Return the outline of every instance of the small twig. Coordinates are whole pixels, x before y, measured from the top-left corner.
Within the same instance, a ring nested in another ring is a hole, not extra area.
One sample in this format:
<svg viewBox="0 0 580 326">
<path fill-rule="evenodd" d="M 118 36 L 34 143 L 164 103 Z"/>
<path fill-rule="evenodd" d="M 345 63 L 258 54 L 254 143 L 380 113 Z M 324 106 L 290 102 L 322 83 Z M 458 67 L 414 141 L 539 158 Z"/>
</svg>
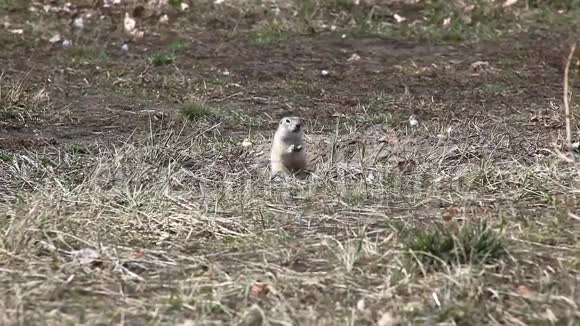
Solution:
<svg viewBox="0 0 580 326">
<path fill-rule="evenodd" d="M 233 94 L 232 94 L 222 98 L 212 99 L 207 102 L 220 102 L 237 96 L 242 95 L 243 95 L 243 92 L 238 92 Z"/>
<path fill-rule="evenodd" d="M 362 146 L 359 142 L 358 148 L 359 147 L 361 163 L 362 177 L 365 189 L 366 200 L 367 199 L 369 199 L 368 186 L 366 173 L 365 162 L 365 146 L 363 143 Z"/>
<path fill-rule="evenodd" d="M 569 101 L 569 88 L 568 84 L 569 72 L 570 65 L 576 49 L 576 44 L 574 43 L 571 47 L 566 62 L 564 71 L 563 90 L 563 98 L 565 113 L 566 137 L 568 149 L 571 153 L 573 158 L 575 158 L 572 146 L 572 140 L 571 119 Z"/>
<path fill-rule="evenodd" d="M 192 139 L 197 139 L 197 138 L 214 129 L 219 127 L 222 123 L 223 122 L 220 122 L 212 126 L 197 133 Z"/>
<path fill-rule="evenodd" d="M 333 164 L 334 162 L 336 152 L 336 148 L 338 141 L 339 133 L 340 117 L 337 117 L 336 125 L 335 130 L 335 134 L 333 139 L 331 151 L 330 156 L 330 163 Z"/>
</svg>

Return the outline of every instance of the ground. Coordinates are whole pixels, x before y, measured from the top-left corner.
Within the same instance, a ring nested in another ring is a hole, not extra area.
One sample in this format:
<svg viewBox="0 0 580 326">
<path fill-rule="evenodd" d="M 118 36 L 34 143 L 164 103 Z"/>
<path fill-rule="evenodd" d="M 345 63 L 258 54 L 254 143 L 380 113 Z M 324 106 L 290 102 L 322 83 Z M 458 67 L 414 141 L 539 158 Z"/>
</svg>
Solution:
<svg viewBox="0 0 580 326">
<path fill-rule="evenodd" d="M 0 288 L 0 318 L 2 324 L 259 325 L 575 325 L 580 323 L 580 247 L 576 169 L 556 153 L 565 145 L 562 80 L 569 45 L 579 37 L 579 1 L 359 1 L 340 0 L 252 1 L 124 1 L 106 6 L 110 1 L 0 1 Z M 300 115 L 307 121 L 307 151 L 316 157 L 308 179 L 271 180 L 263 160 L 278 120 L 285 115 Z M 577 111 L 577 86 L 572 84 L 572 109 Z M 128 31 L 124 19 L 127 13 L 137 24 Z"/>
</svg>

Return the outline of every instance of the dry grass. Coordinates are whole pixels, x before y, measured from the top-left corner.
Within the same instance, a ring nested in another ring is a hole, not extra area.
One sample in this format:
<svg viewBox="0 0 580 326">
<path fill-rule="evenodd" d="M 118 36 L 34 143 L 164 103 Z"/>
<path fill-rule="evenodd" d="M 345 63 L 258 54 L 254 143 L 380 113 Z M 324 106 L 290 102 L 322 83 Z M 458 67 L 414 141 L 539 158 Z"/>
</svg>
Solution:
<svg viewBox="0 0 580 326">
<path fill-rule="evenodd" d="M 54 149 L 45 153 L 25 152 L 2 164 L 4 191 L 0 214 L 3 307 L 1 313 L 4 324 L 15 323 L 134 323 L 175 324 L 189 319 L 201 324 L 233 322 L 255 304 L 270 324 L 372 324 L 386 312 L 410 323 L 508 323 L 571 324 L 579 320 L 577 283 L 580 251 L 574 222 L 561 211 L 574 172 L 549 155 L 524 162 L 510 146 L 480 146 L 471 153 L 445 150 L 453 143 L 478 137 L 480 145 L 499 135 L 460 129 L 457 138 L 442 140 L 435 146 L 406 147 L 417 164 L 412 174 L 402 173 L 387 160 L 366 166 L 364 175 L 357 166 L 355 157 L 349 162 L 321 162 L 315 174 L 333 176 L 279 184 L 271 183 L 264 172 L 244 169 L 252 162 L 237 161 L 241 148 L 212 128 L 199 127 L 211 130 L 187 141 L 172 132 L 118 147 L 95 146 L 82 153 Z M 411 136 L 428 143 L 438 137 L 423 129 Z M 504 124 L 495 130 L 513 135 L 514 131 Z M 341 133 L 342 140 L 365 136 Z M 410 138 L 402 130 L 397 137 Z M 501 158 L 494 155 L 505 150 Z"/>
<path fill-rule="evenodd" d="M 53 90 L 77 100 L 73 117 L 91 108 L 91 128 L 116 126 L 103 111 L 124 123 L 139 118 L 142 101 L 152 106 L 182 111 L 188 133 L 173 125 L 159 132 L 152 126 L 148 137 L 119 142 L 71 143 L 20 150 L 0 150 L 0 325 L 50 324 L 211 325 L 394 325 L 396 321 L 408 325 L 575 325 L 580 323 L 580 244 L 578 220 L 569 214 L 577 209 L 575 169 L 546 149 L 563 140 L 551 123 L 551 114 L 561 109 L 545 93 L 529 108 L 518 102 L 519 86 L 500 83 L 506 74 L 549 80 L 535 70 L 517 63 L 517 68 L 484 59 L 503 69 L 475 76 L 471 64 L 480 58 L 445 58 L 401 63 L 399 74 L 388 83 L 406 88 L 405 94 L 387 94 L 375 88 L 357 97 L 366 101 L 346 105 L 352 114 L 331 120 L 309 114 L 307 144 L 322 151 L 312 174 L 307 180 L 271 181 L 258 156 L 271 137 L 268 110 L 286 105 L 299 112 L 320 109 L 343 109 L 327 94 L 348 92 L 326 83 L 314 83 L 323 59 L 305 59 L 292 70 L 282 70 L 290 53 L 274 47 L 275 65 L 259 69 L 281 69 L 266 77 L 289 71 L 295 75 L 254 81 L 251 68 L 226 66 L 227 55 L 207 63 L 212 72 L 193 66 L 213 55 L 196 36 L 186 44 L 160 45 L 155 37 L 146 40 L 147 51 L 131 42 L 132 61 L 119 59 L 119 43 L 104 49 L 97 44 L 105 29 L 87 29 L 73 44 L 91 41 L 91 46 L 70 49 L 45 71 L 65 71 L 71 83 L 56 80 Z M 335 24 L 337 33 L 368 34 L 392 38 L 456 41 L 498 37 L 502 32 L 525 31 L 538 16 L 571 18 L 579 9 L 557 14 L 566 1 L 553 1 L 554 7 L 537 7 L 529 0 L 504 10 L 498 1 L 431 2 L 417 12 L 399 12 L 409 20 L 395 24 L 391 7 L 370 1 L 355 8 L 349 1 L 318 1 L 302 0 L 265 8 L 236 1 L 220 7 L 209 1 L 195 2 L 183 17 L 169 11 L 180 32 L 207 28 L 215 38 L 213 28 L 265 48 L 296 33 L 319 33 L 317 37 L 333 37 L 327 27 Z M 38 80 L 46 80 L 42 74 L 31 87 L 26 78 L 1 78 L 0 91 L 0 127 L 23 128 L 40 119 L 52 104 Z M 452 90 L 434 99 L 431 93 L 421 94 L 421 86 L 438 76 Z M 81 102 L 94 89 L 113 98 L 109 101 Z M 421 118 L 417 127 L 407 125 L 408 113 L 417 111 L 434 119 Z M 470 119 L 443 116 L 464 107 L 475 114 Z M 365 60 L 381 62 L 387 54 L 366 49 Z M 51 13 L 30 23 L 41 32 Z M 216 53 L 237 47 L 220 38 Z M 159 27 L 155 16 L 151 28 L 141 19 L 138 25 L 149 33 Z M 351 66 L 350 77 L 375 71 Z M 260 114 L 239 107 L 263 104 Z M 507 15 L 499 26 L 485 17 Z M 482 110 L 507 111 L 502 116 L 484 115 Z M 482 82 L 481 89 L 467 89 L 474 78 Z M 496 108 L 487 107 L 491 97 L 501 97 L 507 104 L 492 101 Z M 116 103 L 121 94 L 138 104 Z M 247 149 L 240 146 L 245 137 L 255 143 Z M 11 7 L 16 1 L 0 1 L 0 7 Z M 333 103 L 315 106 L 313 99 Z M 471 13 L 462 5 L 477 4 Z M 123 18 L 123 6 L 113 14 Z M 309 101 L 294 101 L 294 94 Z M 477 97 L 481 104 L 466 103 Z M 441 25 L 450 16 L 450 27 Z"/>
<path fill-rule="evenodd" d="M 26 126 L 32 122 L 37 122 L 41 120 L 51 105 L 49 95 L 45 89 L 43 88 L 33 90 L 27 80 L 26 76 L 21 79 L 4 77 L 4 73 L 0 72 L 0 126 L 5 128 L 8 127 L 21 127 Z"/>
</svg>

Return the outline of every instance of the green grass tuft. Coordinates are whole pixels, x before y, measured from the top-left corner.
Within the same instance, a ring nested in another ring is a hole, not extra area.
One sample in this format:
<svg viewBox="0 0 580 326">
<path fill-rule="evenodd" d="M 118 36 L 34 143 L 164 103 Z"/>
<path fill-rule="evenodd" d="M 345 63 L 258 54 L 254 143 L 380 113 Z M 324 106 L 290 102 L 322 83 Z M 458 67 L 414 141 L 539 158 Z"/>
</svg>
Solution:
<svg viewBox="0 0 580 326">
<path fill-rule="evenodd" d="M 8 154 L 0 153 L 0 161 L 7 162 L 8 162 L 12 161 L 13 157 L 11 154 Z"/>
<path fill-rule="evenodd" d="M 175 63 L 177 59 L 177 53 L 181 51 L 186 48 L 186 43 L 180 40 L 173 42 L 167 46 L 165 51 L 159 52 L 153 55 L 149 58 L 149 62 L 157 66 L 167 65 Z"/>
<path fill-rule="evenodd" d="M 169 0 L 169 5 L 177 9 L 179 9 L 181 5 L 182 1 L 183 0 Z"/>
<path fill-rule="evenodd" d="M 16 1 L 14 0 L 0 0 L 0 9 L 2 9 L 6 10 L 14 8 L 16 4 Z"/>
<path fill-rule="evenodd" d="M 201 102 L 192 102 L 187 104 L 182 107 L 181 112 L 188 120 L 193 121 L 215 117 L 217 116 L 215 109 Z"/>
<path fill-rule="evenodd" d="M 177 41 L 175 41 L 170 44 L 169 44 L 167 48 L 170 53 L 174 54 L 185 49 L 187 46 L 186 42 L 179 40 Z"/>
<path fill-rule="evenodd" d="M 174 54 L 169 54 L 159 53 L 150 57 L 150 63 L 151 63 L 156 66 L 159 66 L 173 64 L 176 60 L 176 55 Z"/>
<path fill-rule="evenodd" d="M 475 224 L 466 224 L 457 231 L 448 225 L 437 224 L 431 229 L 416 231 L 406 243 L 406 248 L 424 267 L 438 269 L 443 265 L 462 264 L 483 264 L 493 262 L 503 257 L 507 252 L 507 246 L 503 239 L 493 230 L 488 226 L 486 222 Z"/>
<path fill-rule="evenodd" d="M 282 31 L 264 31 L 256 34 L 254 39 L 254 43 L 258 45 L 265 45 L 274 44 L 284 40 L 288 37 L 287 33 L 286 33 Z"/>
<path fill-rule="evenodd" d="M 90 149 L 83 145 L 77 144 L 72 144 L 68 146 L 67 145 L 68 152 L 73 155 L 87 155 L 92 154 L 90 150 Z"/>
</svg>

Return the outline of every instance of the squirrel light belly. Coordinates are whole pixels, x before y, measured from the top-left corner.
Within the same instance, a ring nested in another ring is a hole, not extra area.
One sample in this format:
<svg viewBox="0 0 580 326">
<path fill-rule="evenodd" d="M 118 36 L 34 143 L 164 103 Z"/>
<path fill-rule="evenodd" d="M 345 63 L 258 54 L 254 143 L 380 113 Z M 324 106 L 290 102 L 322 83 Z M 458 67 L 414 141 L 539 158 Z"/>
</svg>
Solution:
<svg viewBox="0 0 580 326">
<path fill-rule="evenodd" d="M 280 174 L 293 174 L 304 171 L 307 165 L 306 160 L 306 155 L 304 145 L 304 133 L 302 119 L 298 117 L 285 117 L 280 120 L 273 140 L 270 159 L 271 163 L 271 175 L 274 176 Z"/>
</svg>

